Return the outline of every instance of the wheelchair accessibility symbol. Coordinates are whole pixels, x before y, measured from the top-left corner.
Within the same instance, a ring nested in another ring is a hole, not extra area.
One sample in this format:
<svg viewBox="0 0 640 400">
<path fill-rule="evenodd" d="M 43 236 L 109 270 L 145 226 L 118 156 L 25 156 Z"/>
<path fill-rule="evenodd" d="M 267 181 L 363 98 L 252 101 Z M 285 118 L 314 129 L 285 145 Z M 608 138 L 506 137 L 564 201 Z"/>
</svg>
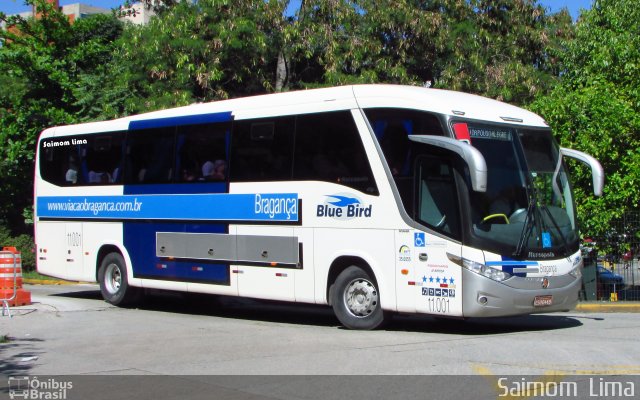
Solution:
<svg viewBox="0 0 640 400">
<path fill-rule="evenodd" d="M 426 245 L 425 237 L 425 233 L 419 232 L 415 233 L 414 234 L 414 246 L 417 247 L 425 247 Z"/>
<path fill-rule="evenodd" d="M 542 232 L 541 236 L 542 240 L 543 248 L 548 248 L 552 247 L 552 245 L 551 234 L 548 232 Z"/>
</svg>

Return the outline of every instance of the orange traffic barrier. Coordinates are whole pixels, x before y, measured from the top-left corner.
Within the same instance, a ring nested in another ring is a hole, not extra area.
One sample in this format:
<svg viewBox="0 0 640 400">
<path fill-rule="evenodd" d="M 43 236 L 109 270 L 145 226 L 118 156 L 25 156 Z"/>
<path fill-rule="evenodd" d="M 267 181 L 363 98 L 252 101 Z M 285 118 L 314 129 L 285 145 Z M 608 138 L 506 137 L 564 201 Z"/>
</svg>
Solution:
<svg viewBox="0 0 640 400">
<path fill-rule="evenodd" d="M 22 289 L 23 283 L 21 261 L 21 253 L 14 247 L 3 247 L 0 253 L 0 301 L 5 302 L 10 306 L 19 306 L 31 304 L 31 293 Z"/>
</svg>

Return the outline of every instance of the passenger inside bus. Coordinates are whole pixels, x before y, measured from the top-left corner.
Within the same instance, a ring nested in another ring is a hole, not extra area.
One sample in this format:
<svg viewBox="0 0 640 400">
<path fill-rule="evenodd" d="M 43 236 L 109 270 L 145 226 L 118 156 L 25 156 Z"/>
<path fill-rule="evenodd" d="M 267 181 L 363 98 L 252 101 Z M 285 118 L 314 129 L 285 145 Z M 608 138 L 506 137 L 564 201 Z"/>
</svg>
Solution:
<svg viewBox="0 0 640 400">
<path fill-rule="evenodd" d="M 214 162 L 210 161 L 205 162 L 202 167 L 202 175 L 204 180 L 221 181 L 226 180 L 226 161 L 219 159 Z"/>
<path fill-rule="evenodd" d="M 65 175 L 65 179 L 67 183 L 75 184 L 77 183 L 78 173 L 78 169 L 75 158 L 74 156 L 71 156 L 69 160 L 69 167 Z"/>
</svg>

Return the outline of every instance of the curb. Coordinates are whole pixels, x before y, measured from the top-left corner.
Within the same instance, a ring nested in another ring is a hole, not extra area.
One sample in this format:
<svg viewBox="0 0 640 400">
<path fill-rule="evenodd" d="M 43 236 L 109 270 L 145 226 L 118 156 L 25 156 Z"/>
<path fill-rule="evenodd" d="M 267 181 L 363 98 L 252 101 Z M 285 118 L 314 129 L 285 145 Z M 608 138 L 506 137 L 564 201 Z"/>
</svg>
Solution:
<svg viewBox="0 0 640 400">
<path fill-rule="evenodd" d="M 24 284 L 39 285 L 72 285 L 80 283 L 78 282 L 68 281 L 53 279 L 38 279 L 24 278 L 23 281 Z"/>
<path fill-rule="evenodd" d="M 611 312 L 615 312 L 640 313 L 640 302 L 605 302 L 601 303 L 579 303 L 575 308 L 576 311 L 589 312 L 600 312 L 604 313 Z"/>
</svg>

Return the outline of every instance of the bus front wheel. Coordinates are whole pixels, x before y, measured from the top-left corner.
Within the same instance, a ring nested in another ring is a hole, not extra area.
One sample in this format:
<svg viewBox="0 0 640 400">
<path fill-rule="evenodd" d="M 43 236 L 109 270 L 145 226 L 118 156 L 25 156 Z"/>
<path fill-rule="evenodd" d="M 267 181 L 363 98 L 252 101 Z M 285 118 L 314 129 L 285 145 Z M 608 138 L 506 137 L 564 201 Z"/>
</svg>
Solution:
<svg viewBox="0 0 640 400">
<path fill-rule="evenodd" d="M 380 303 L 380 294 L 375 282 L 366 271 L 356 266 L 350 266 L 339 274 L 331 290 L 331 302 L 335 315 L 346 328 L 352 329 L 369 330 L 379 328 L 388 318 L 387 313 L 382 310 Z"/>
<path fill-rule="evenodd" d="M 139 289 L 134 287 L 129 286 L 127 276 L 126 264 L 121 254 L 113 252 L 105 256 L 101 263 L 98 274 L 101 293 L 104 299 L 109 303 L 118 306 L 125 306 L 133 303 L 139 299 Z"/>
</svg>

